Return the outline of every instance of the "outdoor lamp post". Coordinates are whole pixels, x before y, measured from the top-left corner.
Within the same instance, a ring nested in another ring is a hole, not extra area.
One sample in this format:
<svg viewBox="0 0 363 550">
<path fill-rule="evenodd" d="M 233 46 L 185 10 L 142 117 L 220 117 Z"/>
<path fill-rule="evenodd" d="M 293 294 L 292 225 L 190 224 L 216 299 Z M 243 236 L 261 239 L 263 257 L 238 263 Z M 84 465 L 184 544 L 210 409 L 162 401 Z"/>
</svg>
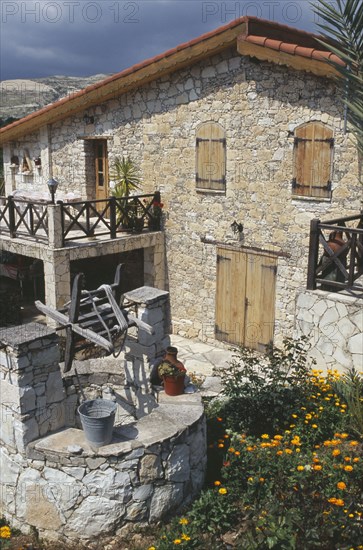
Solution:
<svg viewBox="0 0 363 550">
<path fill-rule="evenodd" d="M 55 204 L 55 195 L 58 185 L 58 181 L 53 178 L 50 178 L 47 183 L 49 191 L 51 195 L 51 198 L 52 204 Z"/>
</svg>

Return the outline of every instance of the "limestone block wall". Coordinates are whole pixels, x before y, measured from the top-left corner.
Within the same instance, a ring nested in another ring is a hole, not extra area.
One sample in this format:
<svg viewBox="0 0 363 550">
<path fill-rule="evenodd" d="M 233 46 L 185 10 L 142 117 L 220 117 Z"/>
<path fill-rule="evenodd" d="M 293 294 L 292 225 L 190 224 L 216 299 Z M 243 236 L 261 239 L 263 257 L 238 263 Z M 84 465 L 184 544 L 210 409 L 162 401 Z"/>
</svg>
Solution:
<svg viewBox="0 0 363 550">
<path fill-rule="evenodd" d="M 88 109 L 76 116 L 54 124 L 51 129 L 51 162 L 55 176 L 59 175 L 61 191 L 80 190 L 85 198 L 89 196 L 86 170 L 87 162 L 87 138 L 106 138 L 110 167 L 116 156 L 129 155 L 140 165 L 143 178 L 143 191 L 150 192 L 160 189 L 164 207 L 164 222 L 166 233 L 166 287 L 170 292 L 171 314 L 174 331 L 187 336 L 206 339 L 215 321 L 216 250 L 201 240 L 208 236 L 216 242 L 240 244 L 231 230 L 233 220 L 244 224 L 243 245 L 282 252 L 278 263 L 276 297 L 276 336 L 292 332 L 294 325 L 295 292 L 305 284 L 310 222 L 311 218 L 330 219 L 355 214 L 361 208 L 361 188 L 358 178 L 358 163 L 356 149 L 349 133 L 344 132 L 344 109 L 333 81 L 304 72 L 271 63 L 254 61 L 237 53 L 234 47 L 99 105 Z M 326 123 L 334 131 L 334 150 L 331 200 L 301 200 L 292 196 L 294 130 L 302 124 L 312 120 Z M 218 122 L 226 133 L 226 194 L 198 192 L 195 184 L 196 131 L 200 124 L 209 121 Z M 94 124 L 84 125 L 84 113 L 94 117 Z"/>
<path fill-rule="evenodd" d="M 24 453 L 27 445 L 32 441 L 52 431 L 62 428 L 65 423 L 64 401 L 65 397 L 59 366 L 59 354 L 56 344 L 57 338 L 54 332 L 39 324 L 31 324 L 5 329 L 0 329 L 0 371 L 1 381 L 0 404 L 1 421 L 0 428 L 0 439 L 13 453 Z"/>
<path fill-rule="evenodd" d="M 353 367 L 360 372 L 363 364 L 363 323 L 362 300 L 358 298 L 340 293 L 328 293 L 318 290 L 301 292 L 297 295 L 296 308 L 296 336 L 306 336 L 311 346 L 310 356 L 315 359 L 319 368 L 344 370 Z"/>
</svg>

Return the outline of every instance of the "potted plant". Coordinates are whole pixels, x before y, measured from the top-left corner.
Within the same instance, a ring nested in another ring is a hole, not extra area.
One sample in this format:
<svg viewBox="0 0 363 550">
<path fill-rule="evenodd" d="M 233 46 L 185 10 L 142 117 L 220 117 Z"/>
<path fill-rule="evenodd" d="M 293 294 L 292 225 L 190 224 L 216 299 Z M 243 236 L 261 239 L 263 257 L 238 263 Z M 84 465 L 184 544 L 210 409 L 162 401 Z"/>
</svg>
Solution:
<svg viewBox="0 0 363 550">
<path fill-rule="evenodd" d="M 186 370 L 174 364 L 169 361 L 164 359 L 162 363 L 159 365 L 158 370 L 159 377 L 163 380 L 165 393 L 172 396 L 184 394 L 184 385 Z"/>
<path fill-rule="evenodd" d="M 148 220 L 148 226 L 150 230 L 152 230 L 157 231 L 161 229 L 161 222 L 163 205 L 164 204 L 154 199 L 151 206 L 150 211 L 150 216 Z"/>
<path fill-rule="evenodd" d="M 123 158 L 116 157 L 110 171 L 110 178 L 114 183 L 112 194 L 118 199 L 125 197 L 129 197 L 130 192 L 140 188 L 141 180 L 139 169 L 135 162 L 128 156 Z M 119 214 L 119 220 L 125 228 L 132 229 L 136 226 L 135 220 L 137 217 L 137 210 L 134 205 L 129 203 L 129 201 L 123 201 L 125 206 L 124 213 Z"/>
</svg>

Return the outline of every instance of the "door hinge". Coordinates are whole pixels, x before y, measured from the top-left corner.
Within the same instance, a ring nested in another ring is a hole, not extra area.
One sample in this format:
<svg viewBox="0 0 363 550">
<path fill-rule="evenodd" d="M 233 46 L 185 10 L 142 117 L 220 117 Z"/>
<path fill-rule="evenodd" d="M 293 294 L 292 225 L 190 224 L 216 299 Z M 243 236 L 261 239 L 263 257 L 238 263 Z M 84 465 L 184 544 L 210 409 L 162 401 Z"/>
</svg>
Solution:
<svg viewBox="0 0 363 550">
<path fill-rule="evenodd" d="M 217 263 L 220 263 L 222 261 L 231 261 L 231 258 L 226 257 L 219 255 L 217 255 Z"/>
</svg>

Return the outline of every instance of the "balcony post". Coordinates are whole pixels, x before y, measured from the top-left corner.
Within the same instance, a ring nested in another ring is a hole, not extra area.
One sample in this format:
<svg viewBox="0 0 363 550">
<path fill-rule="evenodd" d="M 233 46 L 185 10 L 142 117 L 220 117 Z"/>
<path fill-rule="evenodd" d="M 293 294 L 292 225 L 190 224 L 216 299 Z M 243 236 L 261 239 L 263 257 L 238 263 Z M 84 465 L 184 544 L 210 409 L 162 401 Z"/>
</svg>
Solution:
<svg viewBox="0 0 363 550">
<path fill-rule="evenodd" d="M 61 204 L 47 204 L 48 214 L 48 240 L 50 248 L 62 248 L 63 246 L 62 216 L 61 208 Z"/>
<path fill-rule="evenodd" d="M 309 254 L 308 261 L 307 284 L 307 290 L 316 290 L 316 270 L 318 262 L 319 238 L 319 229 L 320 219 L 312 219 L 310 225 L 310 231 Z"/>
<path fill-rule="evenodd" d="M 16 237 L 15 224 L 15 209 L 13 197 L 12 195 L 9 195 L 8 198 L 9 222 L 10 237 L 14 238 Z"/>
<path fill-rule="evenodd" d="M 111 239 L 115 239 L 116 237 L 116 198 L 117 197 L 113 196 L 109 198 L 110 216 L 110 233 Z"/>
</svg>

